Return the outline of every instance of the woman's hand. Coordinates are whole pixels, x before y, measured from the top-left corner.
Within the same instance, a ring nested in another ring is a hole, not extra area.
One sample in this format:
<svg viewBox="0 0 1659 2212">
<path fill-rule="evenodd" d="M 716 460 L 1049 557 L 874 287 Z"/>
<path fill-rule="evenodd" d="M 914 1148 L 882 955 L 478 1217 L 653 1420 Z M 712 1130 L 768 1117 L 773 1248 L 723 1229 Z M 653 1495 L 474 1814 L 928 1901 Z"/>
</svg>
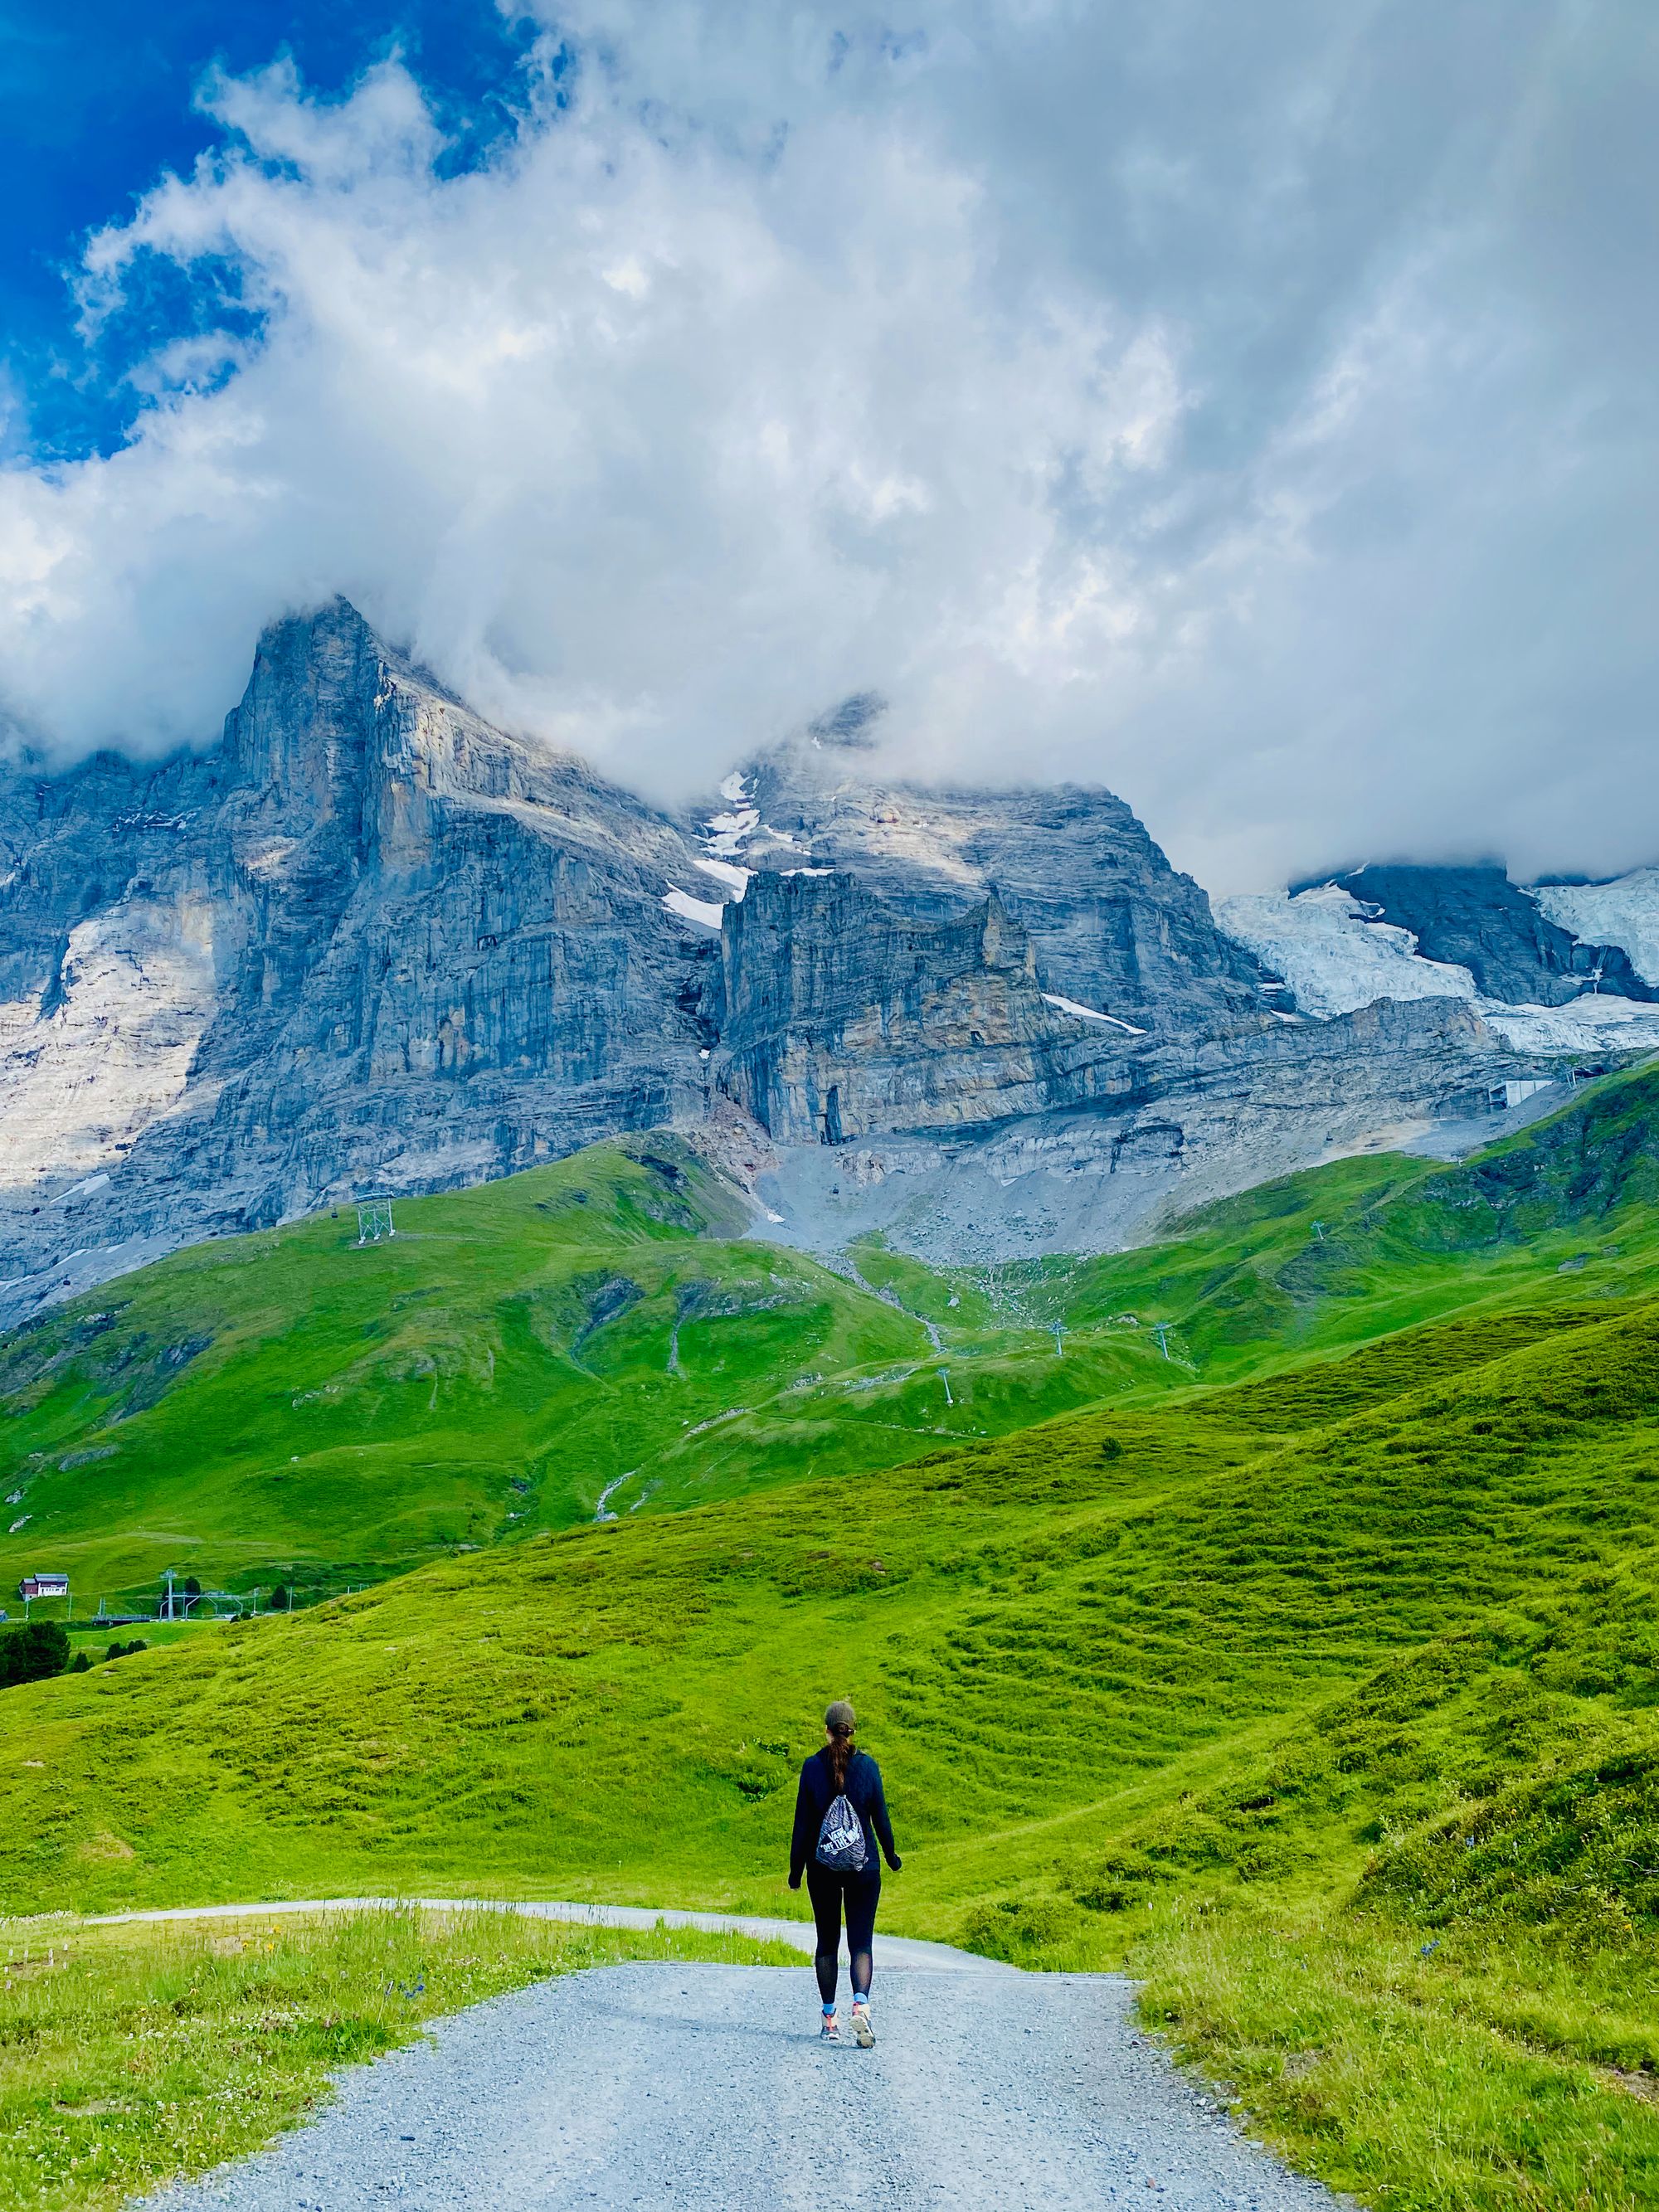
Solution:
<svg viewBox="0 0 1659 2212">
<path fill-rule="evenodd" d="M 788 1887 L 792 1891 L 798 1891 L 801 1885 L 801 1878 L 799 1875 L 793 1875 L 789 1877 Z"/>
<path fill-rule="evenodd" d="M 896 1856 L 890 1860 L 890 1870 L 896 1873 L 901 1870 L 902 1863 L 902 1858 Z"/>
</svg>

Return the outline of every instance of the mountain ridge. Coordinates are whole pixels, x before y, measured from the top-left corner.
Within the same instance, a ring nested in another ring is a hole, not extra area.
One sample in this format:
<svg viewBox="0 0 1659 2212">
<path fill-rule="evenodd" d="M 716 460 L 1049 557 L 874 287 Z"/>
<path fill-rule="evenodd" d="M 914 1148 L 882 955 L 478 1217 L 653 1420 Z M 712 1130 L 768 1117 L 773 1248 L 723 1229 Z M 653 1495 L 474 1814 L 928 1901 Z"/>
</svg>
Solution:
<svg viewBox="0 0 1659 2212">
<path fill-rule="evenodd" d="M 450 1188 L 562 1156 L 593 1139 L 654 1127 L 731 1130 L 777 1188 L 764 1205 L 813 1249 L 833 1249 L 844 1228 L 833 1158 L 876 1140 L 902 1159 L 921 1201 L 885 1225 L 935 1247 L 956 1233 L 942 1191 L 965 1143 L 979 1174 L 981 1222 L 962 1249 L 1082 1249 L 1150 1233 L 1171 1209 L 1352 1146 L 1483 1112 L 1494 1079 L 1559 1074 L 1571 1037 L 1512 1042 L 1492 1003 L 1403 989 L 1309 1020 L 1264 953 L 1218 927 L 1202 889 L 1174 870 L 1121 798 L 1098 788 L 969 793 L 880 781 L 851 708 L 728 778 L 717 807 L 699 820 L 657 809 L 582 763 L 497 731 L 379 639 L 346 601 L 271 624 L 217 746 L 145 764 L 106 752 L 58 776 L 19 761 L 0 782 L 0 1325 L 198 1237 L 290 1219 L 366 1191 Z"/>
</svg>

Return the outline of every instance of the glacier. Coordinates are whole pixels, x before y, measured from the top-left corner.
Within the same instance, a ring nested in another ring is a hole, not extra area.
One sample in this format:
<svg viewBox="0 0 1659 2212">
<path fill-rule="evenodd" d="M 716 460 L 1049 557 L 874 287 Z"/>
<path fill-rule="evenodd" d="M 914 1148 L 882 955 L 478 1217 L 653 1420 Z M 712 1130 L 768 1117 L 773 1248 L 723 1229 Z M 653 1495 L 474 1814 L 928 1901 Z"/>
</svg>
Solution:
<svg viewBox="0 0 1659 2212">
<path fill-rule="evenodd" d="M 1659 1046 L 1659 1006 L 1589 989 L 1563 1006 L 1509 1003 L 1480 993 L 1469 969 L 1424 958 L 1413 932 L 1376 918 L 1380 910 L 1334 883 L 1295 893 L 1240 894 L 1215 902 L 1216 919 L 1223 930 L 1289 987 L 1303 1014 L 1328 1020 L 1385 998 L 1404 1000 L 1444 997 L 1467 1000 L 1512 1050 L 1539 1053 L 1625 1051 Z M 1620 945 L 1646 980 L 1638 950 L 1650 951 L 1659 975 L 1659 870 L 1645 870 L 1613 884 L 1583 890 L 1547 886 L 1536 895 L 1547 915 L 1583 941 Z M 1641 932 L 1653 931 L 1650 949 Z"/>
<path fill-rule="evenodd" d="M 1540 884 L 1534 893 L 1544 915 L 1582 941 L 1617 945 L 1625 952 L 1644 981 L 1659 985 L 1659 868 L 1645 867 L 1606 883 L 1581 885 Z"/>
</svg>

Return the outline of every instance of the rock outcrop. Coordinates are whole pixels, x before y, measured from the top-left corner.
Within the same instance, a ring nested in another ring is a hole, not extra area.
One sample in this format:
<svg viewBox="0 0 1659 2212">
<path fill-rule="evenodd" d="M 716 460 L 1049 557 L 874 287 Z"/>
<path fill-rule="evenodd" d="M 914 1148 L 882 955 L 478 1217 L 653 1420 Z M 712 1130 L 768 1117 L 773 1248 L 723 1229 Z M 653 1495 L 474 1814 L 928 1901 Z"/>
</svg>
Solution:
<svg viewBox="0 0 1659 2212">
<path fill-rule="evenodd" d="M 1150 1032 L 1177 1034 L 1261 1012 L 1263 971 L 1218 929 L 1202 888 L 1174 869 L 1128 806 L 1109 790 L 1071 786 L 962 791 L 881 780 L 872 775 L 856 721 L 851 737 L 834 721 L 751 763 L 728 785 L 720 830 L 704 825 L 720 856 L 745 868 L 784 872 L 824 868 L 849 872 L 896 915 L 943 920 L 992 895 L 1027 933 L 1038 988 Z"/>
<path fill-rule="evenodd" d="M 1502 1133 L 1558 1097 L 1553 1086 L 1509 1116 L 1494 1114 L 1486 1090 L 1486 1071 L 1510 1063 L 1468 1000 L 1443 999 L 1379 1002 L 1329 1021 L 1301 1023 L 1176 1045 L 1097 1070 L 1094 1103 L 1079 1110 L 1055 1091 L 1041 1114 L 782 1149 L 758 1176 L 757 1189 L 772 1219 L 766 1233 L 827 1255 L 871 1232 L 939 1264 L 1108 1249 L 1146 1238 L 1204 1201 L 1348 1152 L 1432 1145 L 1439 1133 L 1455 1132 L 1463 1146 Z"/>
<path fill-rule="evenodd" d="M 903 1130 L 962 1127 L 1035 1113 L 1093 1093 L 1091 1070 L 1124 1057 L 1142 1034 L 1123 1024 L 1061 1014 L 1042 993 L 1030 938 L 994 893 L 958 915 L 921 920 L 873 897 L 857 875 L 837 870 L 823 876 L 757 872 L 741 902 L 727 907 L 723 937 L 726 1006 L 718 1075 L 722 1086 L 781 1143 L 839 1145 L 853 1138 Z"/>
</svg>

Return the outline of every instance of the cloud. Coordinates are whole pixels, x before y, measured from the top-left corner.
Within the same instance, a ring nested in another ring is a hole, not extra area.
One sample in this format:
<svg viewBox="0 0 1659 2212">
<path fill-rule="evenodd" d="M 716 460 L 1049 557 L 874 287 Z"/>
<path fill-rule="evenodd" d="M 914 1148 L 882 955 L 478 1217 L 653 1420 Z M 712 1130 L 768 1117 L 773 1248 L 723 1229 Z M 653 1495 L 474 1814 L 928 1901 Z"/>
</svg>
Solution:
<svg viewBox="0 0 1659 2212">
<path fill-rule="evenodd" d="M 57 753 L 204 741 L 237 692 L 261 622 L 342 589 L 486 713 L 672 796 L 855 691 L 881 691 L 893 756 L 918 774 L 1108 781 L 1216 889 L 1243 887 L 1370 854 L 1505 853 L 1518 867 L 1609 870 L 1652 857 L 1650 538 L 1656 425 L 1642 215 L 1656 160 L 1639 123 L 1659 33 L 1595 0 L 1454 0 L 1431 21 L 1390 6 L 1226 8 L 1220 0 L 993 0 L 875 9 L 582 0 L 549 15 L 520 86 L 518 130 L 458 174 L 422 88 L 394 61 L 330 99 L 282 65 L 203 88 L 223 146 L 91 242 L 80 282 L 88 337 L 112 362 L 138 306 L 175 299 L 173 323 L 124 363 L 143 401 L 120 451 L 0 474 L 0 677 L 12 714 Z"/>
</svg>

